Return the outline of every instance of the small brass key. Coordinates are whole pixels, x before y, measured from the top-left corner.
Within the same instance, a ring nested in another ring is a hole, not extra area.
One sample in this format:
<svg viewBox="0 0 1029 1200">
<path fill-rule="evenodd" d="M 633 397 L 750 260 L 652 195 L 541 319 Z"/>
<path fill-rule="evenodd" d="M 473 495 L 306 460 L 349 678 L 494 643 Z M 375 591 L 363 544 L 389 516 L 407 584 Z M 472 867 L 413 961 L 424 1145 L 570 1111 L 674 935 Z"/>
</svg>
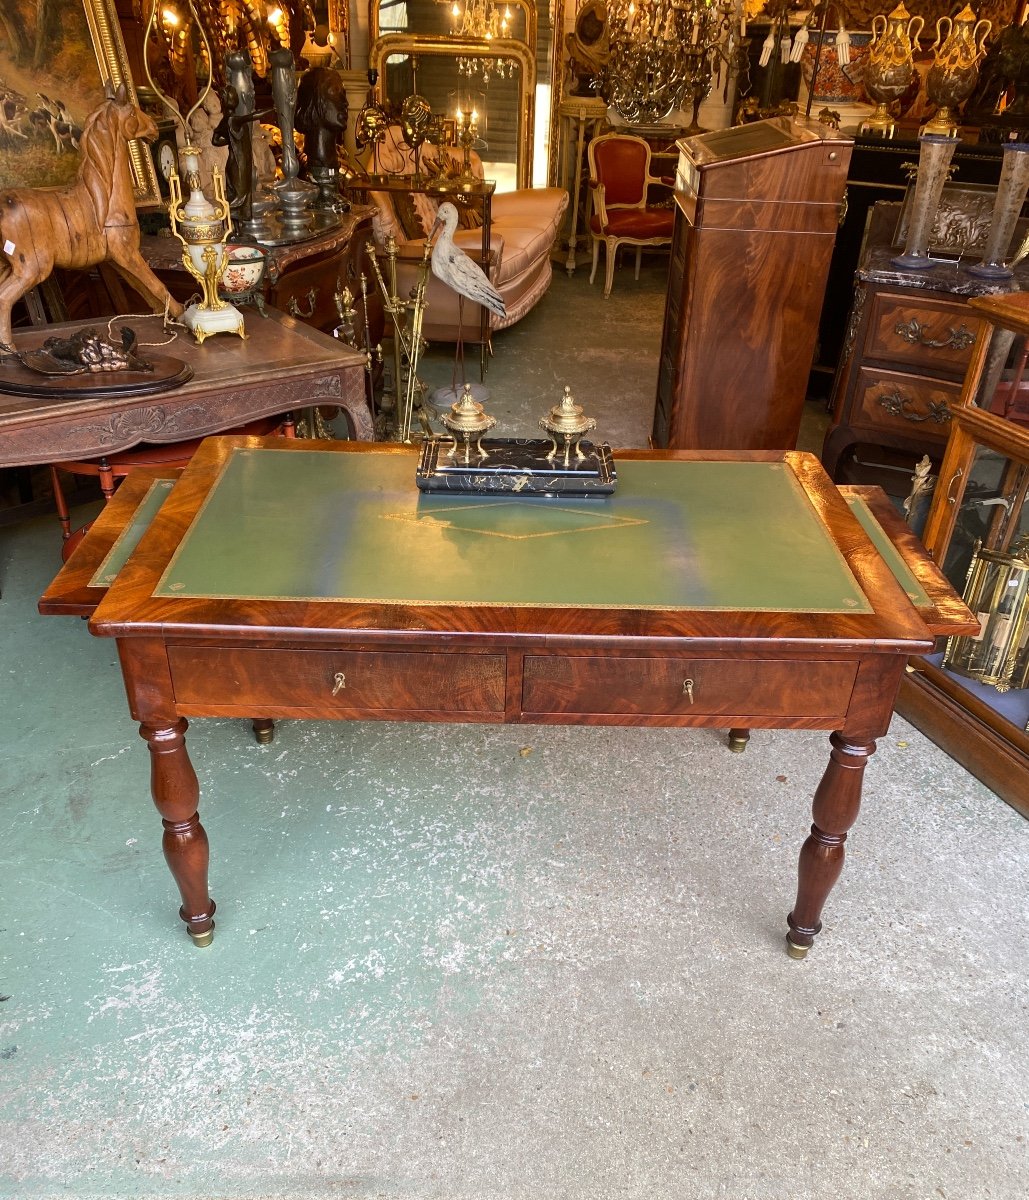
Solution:
<svg viewBox="0 0 1029 1200">
<path fill-rule="evenodd" d="M 345 688 L 345 674 L 342 672 L 338 672 L 333 675 L 334 684 L 331 695 L 334 696 L 341 690 Z"/>
<path fill-rule="evenodd" d="M 694 703 L 694 682 L 692 678 L 688 678 L 684 680 L 683 689 L 683 694 L 688 697 L 691 704 Z"/>
</svg>

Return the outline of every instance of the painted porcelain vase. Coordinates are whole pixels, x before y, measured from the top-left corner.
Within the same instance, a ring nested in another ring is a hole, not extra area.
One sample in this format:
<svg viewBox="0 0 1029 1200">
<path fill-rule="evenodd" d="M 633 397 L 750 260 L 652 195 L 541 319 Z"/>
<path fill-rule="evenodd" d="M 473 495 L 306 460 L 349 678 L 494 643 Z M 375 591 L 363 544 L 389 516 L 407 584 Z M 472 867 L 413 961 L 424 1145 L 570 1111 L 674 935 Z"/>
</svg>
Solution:
<svg viewBox="0 0 1029 1200">
<path fill-rule="evenodd" d="M 974 89 L 979 77 L 979 64 L 985 53 L 985 40 L 993 26 L 989 20 L 977 20 L 975 13 L 967 5 L 955 18 L 943 17 L 937 21 L 937 38 L 932 48 L 933 62 L 926 76 L 926 91 L 930 101 L 938 106 L 938 111 L 925 128 L 925 132 L 945 135 L 957 130 L 958 120 L 955 109 L 966 100 Z"/>
<path fill-rule="evenodd" d="M 902 2 L 887 17 L 880 13 L 872 21 L 873 40 L 869 47 L 864 79 L 865 90 L 878 107 L 864 124 L 871 130 L 886 130 L 892 128 L 894 122 L 887 109 L 888 104 L 899 99 L 909 87 L 914 69 L 913 54 L 920 49 L 918 38 L 924 25 L 922 16 L 911 16 Z"/>
</svg>

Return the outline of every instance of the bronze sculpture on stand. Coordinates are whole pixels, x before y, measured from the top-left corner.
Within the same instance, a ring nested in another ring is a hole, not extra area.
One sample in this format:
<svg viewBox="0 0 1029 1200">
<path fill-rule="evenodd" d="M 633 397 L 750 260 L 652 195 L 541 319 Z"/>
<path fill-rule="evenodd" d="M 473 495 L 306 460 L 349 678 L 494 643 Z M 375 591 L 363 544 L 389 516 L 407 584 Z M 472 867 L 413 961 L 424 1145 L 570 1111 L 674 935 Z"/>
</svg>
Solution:
<svg viewBox="0 0 1029 1200">
<path fill-rule="evenodd" d="M 292 52 L 280 47 L 269 54 L 271 87 L 275 111 L 282 142 L 282 179 L 275 188 L 281 206 L 283 225 L 286 232 L 295 235 L 308 231 L 312 224 L 309 212 L 315 197 L 316 188 L 299 178 L 299 162 L 294 137 L 294 114 L 297 96 L 296 72 Z"/>
<path fill-rule="evenodd" d="M 323 67 L 313 67 L 304 74 L 298 88 L 295 121 L 296 128 L 303 135 L 307 174 L 319 189 L 314 206 L 323 210 L 341 212 L 349 210 L 349 203 L 340 196 L 340 143 L 348 121 L 349 110 L 343 80 L 337 71 Z"/>
<path fill-rule="evenodd" d="M 255 181 L 253 143 L 253 126 L 264 114 L 246 110 L 241 104 L 241 98 L 232 84 L 227 84 L 221 93 L 222 117 L 210 136 L 213 146 L 225 146 L 228 150 L 225 175 L 226 194 L 234 217 L 247 227 L 253 225 L 254 213 L 253 205 Z"/>
</svg>

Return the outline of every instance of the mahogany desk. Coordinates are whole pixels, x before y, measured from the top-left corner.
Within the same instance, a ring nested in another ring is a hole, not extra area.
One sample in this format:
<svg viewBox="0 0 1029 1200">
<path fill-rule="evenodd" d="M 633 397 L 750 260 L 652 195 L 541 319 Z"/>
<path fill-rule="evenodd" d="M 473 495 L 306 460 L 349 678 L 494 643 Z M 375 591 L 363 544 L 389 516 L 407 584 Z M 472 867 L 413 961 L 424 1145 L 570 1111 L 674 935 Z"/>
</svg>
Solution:
<svg viewBox="0 0 1029 1200">
<path fill-rule="evenodd" d="M 619 488 L 611 499 L 420 495 L 413 486 L 417 451 L 409 447 L 229 437 L 208 439 L 172 488 L 156 513 L 139 521 L 124 565 L 93 575 L 134 513 L 142 487 L 130 479 L 40 601 L 43 613 L 90 612 L 90 632 L 116 639 L 130 707 L 151 752 L 153 798 L 163 820 L 165 855 L 183 899 L 180 915 L 197 945 L 212 940 L 215 905 L 208 892 L 208 839 L 198 817 L 199 786 L 185 744 L 186 716 L 251 717 L 267 739 L 274 718 L 723 727 L 743 746 L 750 726 L 832 730 L 829 763 L 814 798 L 814 825 L 801 851 L 797 899 L 788 920 L 787 948 L 802 958 L 819 930 L 821 909 L 842 868 L 846 833 L 857 817 L 864 765 L 888 726 L 908 655 L 928 652 L 937 633 L 975 630 L 970 613 L 896 518 L 877 513 L 872 488 L 859 519 L 812 455 L 793 452 L 625 452 L 618 454 Z"/>
<path fill-rule="evenodd" d="M 267 319 L 249 310 L 246 315 L 247 339 L 222 334 L 199 345 L 183 330 L 172 344 L 153 350 L 185 361 L 193 370 L 193 378 L 177 388 L 154 395 L 95 399 L 56 399 L 19 396 L 4 392 L 2 364 L 0 368 L 0 468 L 101 457 L 145 442 L 164 444 L 190 440 L 290 410 L 317 405 L 342 407 L 356 439 L 372 440 L 374 431 L 365 391 L 364 355 L 276 310 L 268 309 Z M 103 329 L 107 319 L 96 319 L 15 332 L 15 346 L 23 350 L 40 344 L 47 337 L 93 326 Z M 124 323 L 136 329 L 142 343 L 163 341 L 159 318 L 115 318 L 113 329 Z"/>
</svg>

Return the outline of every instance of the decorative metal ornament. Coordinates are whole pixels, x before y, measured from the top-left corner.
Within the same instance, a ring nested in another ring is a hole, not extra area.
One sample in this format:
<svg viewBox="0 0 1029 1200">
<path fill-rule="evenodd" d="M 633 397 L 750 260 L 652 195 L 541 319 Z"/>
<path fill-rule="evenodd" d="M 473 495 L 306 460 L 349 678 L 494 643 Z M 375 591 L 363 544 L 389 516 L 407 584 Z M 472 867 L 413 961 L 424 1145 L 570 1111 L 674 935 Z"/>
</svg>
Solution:
<svg viewBox="0 0 1029 1200">
<path fill-rule="evenodd" d="M 980 622 L 979 635 L 948 638 L 943 664 L 954 672 L 973 678 L 1002 692 L 1029 687 L 1029 535 L 1023 535 L 1007 553 L 986 549 L 977 541 L 968 572 L 963 597 Z"/>
<path fill-rule="evenodd" d="M 439 420 L 453 437 L 453 445 L 447 455 L 452 458 L 457 457 L 459 438 L 463 446 L 463 456 L 460 460 L 466 465 L 470 464 L 473 442 L 478 459 L 483 460 L 489 457 L 488 452 L 482 448 L 481 437 L 496 425 L 496 419 L 485 412 L 482 404 L 475 400 L 470 385 L 465 383 L 462 395 L 447 412 L 441 413 Z"/>
<path fill-rule="evenodd" d="M 187 270 L 200 285 L 203 299 L 185 309 L 180 319 L 192 332 L 199 344 L 212 334 L 228 331 L 246 337 L 243 318 L 235 307 L 219 297 L 219 284 L 228 261 L 226 243 L 233 226 L 222 173 L 215 168 L 212 181 L 213 202 L 206 197 L 201 186 L 199 153 L 192 131 L 192 119 L 209 94 L 212 84 L 210 76 L 195 103 L 184 116 L 176 103 L 158 87 L 147 66 L 145 48 L 157 20 L 157 3 L 151 9 L 144 37 L 144 64 L 150 85 L 181 126 L 185 140 L 180 159 L 190 197 L 184 201 L 179 173 L 173 170 L 169 177 L 169 219 L 172 233 L 183 246 L 183 262 Z M 187 0 L 189 13 L 199 32 L 209 62 L 211 58 L 210 45 L 192 0 Z"/>
<path fill-rule="evenodd" d="M 566 386 L 561 402 L 553 407 L 546 416 L 540 419 L 539 426 L 551 436 L 552 448 L 545 458 L 552 462 L 561 452 L 559 437 L 563 442 L 563 466 L 569 467 L 573 449 L 577 461 L 583 461 L 587 456 L 582 452 L 580 444 L 584 435 L 596 428 L 596 419 L 584 415 L 583 407 L 575 403 L 570 387 Z"/>
<path fill-rule="evenodd" d="M 992 28 L 990 20 L 977 20 L 975 12 L 967 5 L 953 20 L 946 15 L 937 21 L 937 38 L 932 48 L 934 60 L 926 76 L 926 91 L 930 100 L 938 106 L 938 111 L 925 128 L 925 132 L 944 135 L 956 134 L 959 121 L 956 108 L 965 101 L 974 89 L 979 77 L 979 63 L 985 54 L 985 41 Z"/>
<path fill-rule="evenodd" d="M 195 147 L 186 146 L 181 153 L 190 198 L 184 202 L 178 173 L 173 172 L 169 179 L 169 219 L 172 234 L 183 244 L 183 264 L 201 287 L 202 299 L 186 308 L 180 319 L 193 333 L 198 343 L 219 332 L 229 332 L 246 337 L 242 313 L 219 295 L 219 285 L 229 260 L 226 245 L 231 229 L 230 209 L 221 172 L 215 169 L 212 178 L 213 202 L 207 199 L 200 187 L 199 152 Z"/>
<path fill-rule="evenodd" d="M 862 124 L 862 131 L 891 137 L 895 122 L 886 105 L 899 99 L 908 88 L 914 69 L 913 52 L 921 49 L 918 39 L 924 25 L 924 18 L 910 15 L 902 2 L 887 16 L 879 13 L 872 21 L 873 40 L 869 47 L 868 58 L 864 79 L 865 90 L 878 107 Z"/>
</svg>

